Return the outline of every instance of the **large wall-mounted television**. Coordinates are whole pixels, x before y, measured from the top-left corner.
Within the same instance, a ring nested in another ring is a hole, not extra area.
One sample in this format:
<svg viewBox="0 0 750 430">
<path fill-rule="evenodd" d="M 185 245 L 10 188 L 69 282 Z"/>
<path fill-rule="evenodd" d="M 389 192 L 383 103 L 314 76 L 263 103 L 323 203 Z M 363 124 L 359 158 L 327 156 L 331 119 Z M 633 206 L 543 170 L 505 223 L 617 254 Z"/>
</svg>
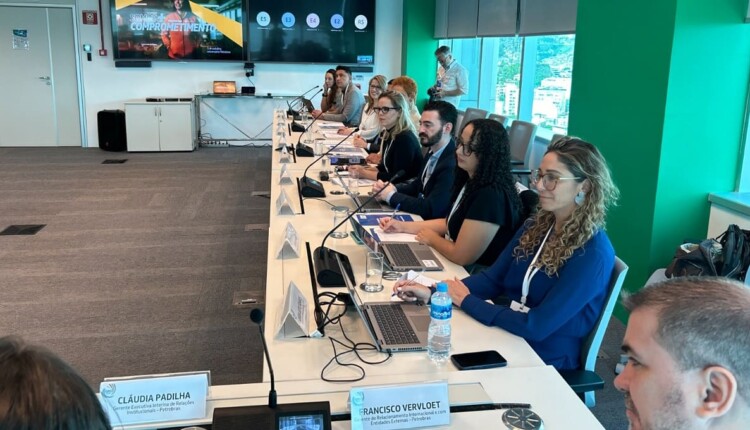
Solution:
<svg viewBox="0 0 750 430">
<path fill-rule="evenodd" d="M 174 61 L 209 60 L 245 61 L 246 55 L 243 24 L 243 0 L 112 0 L 111 5 L 114 60 L 170 60 Z"/>
<path fill-rule="evenodd" d="M 246 20 L 248 28 L 248 61 L 263 62 L 314 63 L 361 65 L 374 65 L 375 31 L 375 0 L 319 0 L 315 1 L 285 0 L 249 0 Z"/>
</svg>

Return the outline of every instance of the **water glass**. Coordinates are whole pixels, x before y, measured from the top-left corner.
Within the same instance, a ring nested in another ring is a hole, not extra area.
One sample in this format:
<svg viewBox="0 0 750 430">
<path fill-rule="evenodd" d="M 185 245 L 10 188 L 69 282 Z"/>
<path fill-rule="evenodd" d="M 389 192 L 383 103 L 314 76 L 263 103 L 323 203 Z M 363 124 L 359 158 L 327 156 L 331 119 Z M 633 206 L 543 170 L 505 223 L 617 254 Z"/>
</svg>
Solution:
<svg viewBox="0 0 750 430">
<path fill-rule="evenodd" d="M 384 257 L 382 253 L 376 252 L 367 252 L 366 265 L 365 282 L 360 285 L 361 289 L 367 292 L 378 292 L 382 291 L 384 287 L 382 283 L 382 276 L 384 264 Z"/>
<path fill-rule="evenodd" d="M 359 173 L 358 169 L 349 169 L 349 174 L 347 180 L 347 187 L 349 190 L 350 194 L 355 196 L 359 194 Z"/>
<path fill-rule="evenodd" d="M 344 221 L 349 214 L 349 208 L 342 206 L 335 206 L 331 209 L 333 212 L 333 227 L 336 227 L 340 223 Z M 334 238 L 339 239 L 348 237 L 346 223 L 336 229 L 330 236 Z"/>
<path fill-rule="evenodd" d="M 323 144 L 321 140 L 316 139 L 314 142 L 313 146 L 314 150 L 314 156 L 319 156 L 323 154 Z"/>
</svg>

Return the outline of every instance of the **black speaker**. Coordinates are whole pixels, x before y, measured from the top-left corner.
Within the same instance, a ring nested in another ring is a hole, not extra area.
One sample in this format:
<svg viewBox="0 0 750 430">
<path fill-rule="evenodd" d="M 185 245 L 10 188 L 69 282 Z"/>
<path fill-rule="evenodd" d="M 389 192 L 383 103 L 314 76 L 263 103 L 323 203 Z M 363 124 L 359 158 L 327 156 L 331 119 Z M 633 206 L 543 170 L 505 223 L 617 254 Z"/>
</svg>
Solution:
<svg viewBox="0 0 750 430">
<path fill-rule="evenodd" d="M 97 119 L 99 145 L 100 149 L 108 151 L 123 151 L 127 150 L 126 126 L 125 117 L 125 112 L 122 110 L 103 110 L 98 112 Z"/>
<path fill-rule="evenodd" d="M 115 61 L 115 67 L 120 68 L 148 68 L 152 67 L 152 62 L 149 60 L 125 60 L 121 61 Z"/>
<path fill-rule="evenodd" d="M 255 93 L 255 87 L 253 86 L 242 86 L 241 89 L 241 94 L 250 95 L 254 95 Z"/>
</svg>

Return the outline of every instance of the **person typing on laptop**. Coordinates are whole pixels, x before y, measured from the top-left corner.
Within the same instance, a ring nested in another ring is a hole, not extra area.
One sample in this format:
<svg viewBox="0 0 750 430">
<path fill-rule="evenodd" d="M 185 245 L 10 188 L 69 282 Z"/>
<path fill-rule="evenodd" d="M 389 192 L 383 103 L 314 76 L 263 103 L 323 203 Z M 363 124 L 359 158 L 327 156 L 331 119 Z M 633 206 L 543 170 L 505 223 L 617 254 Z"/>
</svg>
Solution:
<svg viewBox="0 0 750 430">
<path fill-rule="evenodd" d="M 424 219 L 444 218 L 447 214 L 451 203 L 450 198 L 455 176 L 456 160 L 456 147 L 452 136 L 457 118 L 457 109 L 446 101 L 429 102 L 424 108 L 419 125 L 419 139 L 422 147 L 428 149 L 419 175 L 409 182 L 396 185 L 387 185 L 382 181 L 376 182 L 372 190 L 374 194 L 385 187 L 378 198 L 394 207 L 399 206 L 403 211 L 419 215 Z"/>
<path fill-rule="evenodd" d="M 482 119 L 469 122 L 462 131 L 455 154 L 459 168 L 446 216 L 430 220 L 410 222 L 399 221 L 386 217 L 380 219 L 380 226 L 387 232 L 403 232 L 415 234 L 418 241 L 432 247 L 451 261 L 466 266 L 477 264 L 483 267 L 492 264 L 515 233 L 522 221 L 522 207 L 510 170 L 510 154 L 507 131 L 498 121 Z M 430 111 L 425 110 L 423 118 L 429 118 Z M 453 106 L 446 102 L 432 102 L 441 105 Z M 398 191 L 394 196 L 398 202 Z"/>
<path fill-rule="evenodd" d="M 549 146 L 540 166 L 532 176 L 532 182 L 539 194 L 540 208 L 522 227 L 494 264 L 482 272 L 460 280 L 447 280 L 453 303 L 483 324 L 499 327 L 524 338 L 546 364 L 562 369 L 578 369 L 582 341 L 592 330 L 603 309 L 614 264 L 614 250 L 604 230 L 607 207 L 615 202 L 619 193 L 613 182 L 605 160 L 595 146 L 576 138 L 564 137 Z M 427 302 L 432 292 L 426 287 L 398 281 L 393 287 L 396 292 L 403 290 Z M 492 304 L 485 301 L 503 295 L 510 301 L 509 305 Z"/>
</svg>

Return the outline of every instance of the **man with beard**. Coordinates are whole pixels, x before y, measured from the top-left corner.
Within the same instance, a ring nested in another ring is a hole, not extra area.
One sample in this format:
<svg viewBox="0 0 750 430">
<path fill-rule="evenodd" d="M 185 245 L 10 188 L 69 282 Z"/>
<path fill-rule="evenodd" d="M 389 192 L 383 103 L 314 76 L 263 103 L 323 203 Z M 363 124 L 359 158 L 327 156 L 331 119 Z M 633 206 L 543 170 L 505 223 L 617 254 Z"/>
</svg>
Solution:
<svg viewBox="0 0 750 430">
<path fill-rule="evenodd" d="M 456 147 L 452 137 L 457 117 L 457 110 L 452 104 L 442 101 L 435 101 L 427 104 L 424 108 L 419 125 L 418 134 L 421 145 L 427 149 L 420 175 L 409 182 L 396 185 L 387 185 L 380 195 L 381 199 L 393 207 L 397 207 L 403 211 L 419 215 L 424 219 L 444 218 L 448 213 L 452 188 L 455 176 L 456 162 L 455 152 Z M 373 188 L 373 192 L 377 192 L 386 185 L 381 181 L 377 181 Z"/>
<path fill-rule="evenodd" d="M 624 299 L 624 305 L 631 313 L 622 348 L 629 358 L 624 370 L 615 380 L 615 386 L 625 394 L 626 413 L 632 430 L 750 429 L 750 337 L 747 332 L 750 327 L 750 289 L 740 283 L 724 278 L 698 277 L 686 277 L 672 279 L 646 287 L 637 293 Z"/>
</svg>

